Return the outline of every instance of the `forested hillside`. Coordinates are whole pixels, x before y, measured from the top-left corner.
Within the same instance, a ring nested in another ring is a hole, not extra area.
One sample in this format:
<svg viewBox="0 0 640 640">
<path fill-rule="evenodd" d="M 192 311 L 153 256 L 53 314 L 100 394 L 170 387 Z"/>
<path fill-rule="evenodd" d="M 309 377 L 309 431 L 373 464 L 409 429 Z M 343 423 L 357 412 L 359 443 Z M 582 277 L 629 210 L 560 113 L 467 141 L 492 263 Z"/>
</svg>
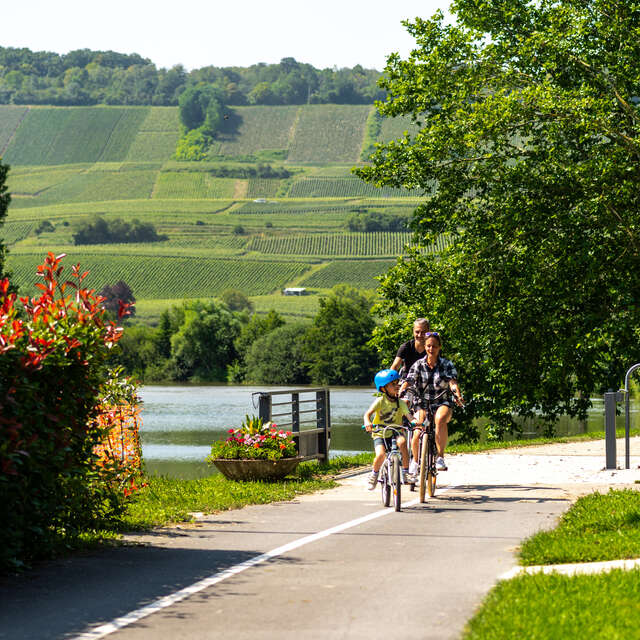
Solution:
<svg viewBox="0 0 640 640">
<path fill-rule="evenodd" d="M 108 51 L 75 50 L 64 55 L 43 51 L 0 47 L 0 104 L 93 105 L 97 104 L 175 106 L 184 90 L 202 83 L 213 86 L 220 91 L 226 104 L 236 105 L 343 104 L 369 104 L 385 95 L 376 84 L 381 72 L 360 67 L 336 69 L 317 69 L 311 65 L 297 62 L 294 58 L 285 58 L 278 64 L 259 63 L 246 68 L 208 66 L 188 72 L 180 64 L 169 69 L 158 68 L 149 60 L 135 54 L 124 54 Z"/>
</svg>

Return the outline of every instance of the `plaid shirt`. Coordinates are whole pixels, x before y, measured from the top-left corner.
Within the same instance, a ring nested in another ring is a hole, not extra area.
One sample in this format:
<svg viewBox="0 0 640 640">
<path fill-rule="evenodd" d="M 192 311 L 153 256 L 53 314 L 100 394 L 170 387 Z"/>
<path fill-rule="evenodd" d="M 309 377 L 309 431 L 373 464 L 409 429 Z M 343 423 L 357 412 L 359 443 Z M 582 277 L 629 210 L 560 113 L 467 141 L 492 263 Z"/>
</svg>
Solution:
<svg viewBox="0 0 640 640">
<path fill-rule="evenodd" d="M 439 356 L 436 365 L 431 369 L 427 363 L 427 357 L 423 357 L 414 363 L 406 376 L 413 399 L 413 407 L 421 406 L 423 408 L 435 403 L 438 405 L 446 403 L 448 404 L 451 396 L 449 392 L 449 380 L 457 380 L 457 370 L 451 361 Z M 448 391 L 437 398 L 444 390 Z"/>
</svg>

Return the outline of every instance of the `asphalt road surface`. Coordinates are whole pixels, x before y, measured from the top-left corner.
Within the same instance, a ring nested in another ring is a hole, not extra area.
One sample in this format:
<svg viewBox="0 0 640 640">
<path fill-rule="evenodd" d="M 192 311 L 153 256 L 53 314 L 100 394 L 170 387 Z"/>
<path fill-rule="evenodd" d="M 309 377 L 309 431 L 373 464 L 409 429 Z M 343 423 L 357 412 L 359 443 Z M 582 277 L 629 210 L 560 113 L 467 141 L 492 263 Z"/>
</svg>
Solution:
<svg viewBox="0 0 640 640">
<path fill-rule="evenodd" d="M 503 475 L 499 483 L 455 484 L 455 473 L 439 474 L 440 486 L 434 498 L 418 505 L 416 493 L 404 492 L 402 513 L 382 508 L 379 491 L 367 492 L 364 474 L 344 480 L 340 488 L 300 498 L 291 502 L 255 506 L 204 517 L 196 523 L 128 537 L 131 545 L 44 564 L 18 578 L 4 578 L 0 583 L 0 640 L 102 638 L 136 640 L 229 638 L 332 639 L 380 638 L 387 633 L 419 639 L 459 638 L 466 623 L 498 577 L 515 564 L 514 553 L 520 541 L 541 528 L 551 527 L 576 492 L 559 484 L 542 485 L 513 482 Z M 188 596 L 182 591 L 195 584 Z"/>
</svg>

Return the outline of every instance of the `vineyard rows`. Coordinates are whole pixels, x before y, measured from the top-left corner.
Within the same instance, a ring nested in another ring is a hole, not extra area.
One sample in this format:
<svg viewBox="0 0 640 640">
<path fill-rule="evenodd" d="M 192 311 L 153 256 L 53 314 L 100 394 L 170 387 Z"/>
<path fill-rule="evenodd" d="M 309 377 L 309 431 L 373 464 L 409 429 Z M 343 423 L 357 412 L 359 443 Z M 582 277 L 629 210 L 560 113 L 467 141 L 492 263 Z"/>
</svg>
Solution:
<svg viewBox="0 0 640 640">
<path fill-rule="evenodd" d="M 8 245 L 21 241 L 28 236 L 37 223 L 24 221 L 16 222 L 6 221 L 0 228 L 0 240 L 3 244 Z"/>
<path fill-rule="evenodd" d="M 383 261 L 373 260 L 360 261 L 354 260 L 331 261 L 327 266 L 311 274 L 305 279 L 300 282 L 300 286 L 322 288 L 330 288 L 338 284 L 344 283 L 354 287 L 366 289 L 374 289 L 378 286 L 378 282 L 375 278 L 385 273 L 396 262 L 387 260 Z"/>
<path fill-rule="evenodd" d="M 249 202 L 234 210 L 234 214 L 278 214 L 282 213 L 293 214 L 323 214 L 331 212 L 350 212 L 355 208 L 353 204 L 346 205 L 333 202 L 329 203 L 303 202 L 292 202 L 284 199 L 277 202 L 269 202 L 263 203 Z"/>
<path fill-rule="evenodd" d="M 119 199 L 123 200 L 149 198 L 155 181 L 156 172 L 149 171 L 108 172 L 91 171 L 84 173 L 75 173 L 71 175 L 64 181 L 54 185 L 37 196 L 21 202 L 22 206 L 31 207 L 64 202 L 94 203 L 108 200 Z"/>
<path fill-rule="evenodd" d="M 203 227 L 203 231 L 199 231 L 185 232 L 184 230 L 176 231 L 169 227 L 161 226 L 158 231 L 169 234 L 171 247 L 192 248 L 203 248 L 216 250 L 220 250 L 226 252 L 236 252 L 244 248 L 246 243 L 246 239 L 240 236 L 214 234 L 208 227 Z"/>
<path fill-rule="evenodd" d="M 133 200 L 114 200 L 99 202 L 70 202 L 49 204 L 34 206 L 28 209 L 22 208 L 16 210 L 14 201 L 10 206 L 10 215 L 12 219 L 68 219 L 96 214 L 103 216 L 137 217 L 156 224 L 175 223 L 178 218 L 182 222 L 193 222 L 219 212 L 227 208 L 232 203 L 226 200 L 216 201 L 180 199 L 152 199 L 148 198 Z"/>
<path fill-rule="evenodd" d="M 253 179 L 248 180 L 247 198 L 263 198 L 274 197 L 278 191 L 281 181 L 278 179 L 270 179 L 257 178 Z"/>
<path fill-rule="evenodd" d="M 293 183 L 288 196 L 295 198 L 301 198 L 318 197 L 322 198 L 333 197 L 343 198 L 350 197 L 422 197 L 422 190 L 409 190 L 386 187 L 377 188 L 357 178 L 336 178 L 314 177 L 305 177 Z"/>
<path fill-rule="evenodd" d="M 145 298 L 178 298 L 213 297 L 230 288 L 242 290 L 248 295 L 263 295 L 283 287 L 291 280 L 300 276 L 308 269 L 308 265 L 294 262 L 256 261 L 207 258 L 143 256 L 129 256 L 124 260 L 116 256 L 93 254 L 78 251 L 68 253 L 65 263 L 70 272 L 70 265 L 80 262 L 83 269 L 88 269 L 90 273 L 85 282 L 91 288 L 101 289 L 105 284 L 113 284 L 121 279 L 131 286 L 136 297 Z M 13 280 L 23 292 L 33 295 L 37 289 L 33 288 L 35 267 L 42 262 L 43 255 L 21 255 L 9 254 L 6 267 L 14 273 Z"/>
<path fill-rule="evenodd" d="M 179 137 L 179 132 L 151 131 L 139 131 L 133 140 L 126 158 L 127 161 L 151 160 L 162 161 L 168 160 L 174 154 Z"/>
<path fill-rule="evenodd" d="M 391 256 L 402 255 L 405 251 L 405 247 L 410 241 L 411 233 L 378 232 L 374 233 L 316 234 L 297 236 L 256 237 L 250 241 L 247 247 L 248 251 L 256 251 L 266 254 L 281 254 L 301 256 Z"/>
<path fill-rule="evenodd" d="M 222 140 L 218 153 L 230 156 L 238 156 L 255 153 L 261 150 L 286 150 L 289 145 L 289 136 L 296 120 L 296 116 L 300 108 L 296 106 L 261 106 L 259 107 L 233 107 L 234 116 L 225 122 L 225 127 L 217 137 Z"/>
<path fill-rule="evenodd" d="M 24 107 L 4 106 L 0 106 L 0 156 L 17 127 L 21 119 L 28 109 Z"/>
<path fill-rule="evenodd" d="M 186 172 L 159 172 L 153 194 L 153 198 L 192 198 L 196 199 L 219 198 L 228 198 L 233 196 L 236 180 L 227 178 L 213 178 L 206 173 Z"/>
<path fill-rule="evenodd" d="M 140 132 L 180 132 L 180 122 L 178 109 L 174 107 L 156 107 L 149 107 L 147 115 L 140 127 Z"/>
<path fill-rule="evenodd" d="M 18 173 L 10 171 L 7 178 L 7 187 L 10 193 L 14 196 L 24 194 L 34 195 L 47 189 L 55 185 L 63 183 L 75 175 L 79 175 L 80 171 L 76 169 L 68 169 L 63 167 L 56 167 L 55 170 L 24 173 Z"/>
<path fill-rule="evenodd" d="M 284 107 L 237 107 L 233 110 L 238 117 L 230 120 L 226 129 L 218 136 L 222 141 L 218 152 L 231 157 L 255 153 L 261 150 L 285 150 L 288 146 L 290 132 L 295 120 L 299 108 L 294 106 L 286 106 Z"/>
<path fill-rule="evenodd" d="M 126 158 L 133 141 L 142 123 L 145 119 L 148 113 L 149 107 L 145 108 L 127 109 L 121 111 L 121 115 L 109 137 L 103 151 L 99 158 L 100 162 L 115 162 L 122 161 Z"/>
<path fill-rule="evenodd" d="M 98 161 L 113 131 L 125 109 L 100 107 L 79 107 L 71 109 L 42 107 L 44 108 L 31 108 L 18 128 L 14 137 L 4 155 L 4 160 L 13 165 L 54 165 L 59 164 Z"/>
<path fill-rule="evenodd" d="M 368 105 L 308 105 L 301 108 L 293 139 L 289 149 L 288 162 L 313 163 L 341 162 L 346 163 L 358 161 L 363 141 L 365 125 L 368 114 L 372 107 Z"/>
</svg>

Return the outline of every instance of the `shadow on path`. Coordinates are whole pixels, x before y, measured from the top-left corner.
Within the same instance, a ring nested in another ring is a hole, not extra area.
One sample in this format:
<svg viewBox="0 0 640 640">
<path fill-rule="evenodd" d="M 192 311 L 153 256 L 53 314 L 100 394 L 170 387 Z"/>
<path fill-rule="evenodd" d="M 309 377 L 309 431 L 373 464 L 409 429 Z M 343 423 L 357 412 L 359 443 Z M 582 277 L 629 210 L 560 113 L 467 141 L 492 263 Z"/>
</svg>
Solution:
<svg viewBox="0 0 640 640">
<path fill-rule="evenodd" d="M 35 640 L 64 638 L 72 634 L 78 634 L 95 625 L 105 623 L 225 569 L 259 555 L 261 551 L 178 549 L 135 546 L 126 546 L 42 564 L 26 574 L 15 577 L 9 576 L 0 579 L 0 640 Z M 293 562 L 284 558 L 279 558 L 271 562 Z"/>
</svg>

